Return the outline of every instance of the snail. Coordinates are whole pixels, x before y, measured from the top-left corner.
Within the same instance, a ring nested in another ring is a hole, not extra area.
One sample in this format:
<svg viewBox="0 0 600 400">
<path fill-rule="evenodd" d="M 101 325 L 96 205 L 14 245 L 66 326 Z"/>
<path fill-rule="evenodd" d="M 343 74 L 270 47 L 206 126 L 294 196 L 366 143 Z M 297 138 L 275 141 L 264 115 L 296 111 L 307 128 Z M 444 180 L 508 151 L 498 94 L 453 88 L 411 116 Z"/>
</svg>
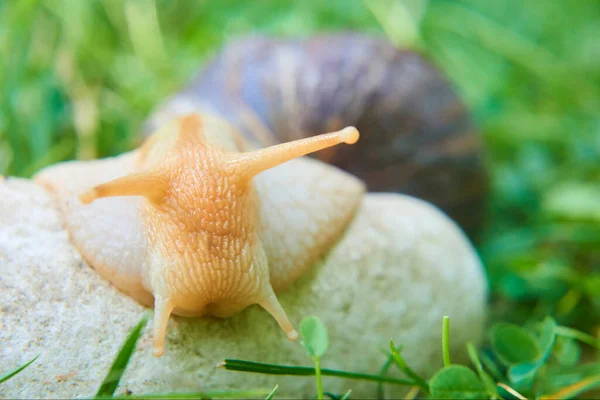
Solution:
<svg viewBox="0 0 600 400">
<path fill-rule="evenodd" d="M 436 145 L 415 138 L 424 148 L 449 154 L 441 165 L 453 166 L 439 173 L 454 186 L 453 191 L 471 188 L 466 197 L 477 205 L 482 174 L 477 138 L 467 129 L 464 111 L 438 74 L 414 54 L 398 51 L 385 41 L 356 35 L 320 37 L 303 41 L 283 41 L 253 38 L 234 44 L 223 52 L 188 89 L 168 101 L 149 121 L 145 132 L 154 131 L 136 150 L 104 160 L 66 162 L 43 169 L 33 179 L 53 192 L 62 210 L 71 239 L 88 263 L 120 290 L 145 305 L 154 307 L 153 355 L 160 356 L 164 351 L 165 332 L 170 315 L 229 317 L 256 303 L 270 313 L 291 341 L 298 336 L 275 294 L 286 289 L 334 246 L 356 214 L 370 186 L 398 191 L 400 177 L 385 179 L 378 187 L 379 163 L 369 164 L 373 156 L 365 146 L 374 140 L 380 150 L 405 144 L 401 126 L 385 124 L 415 118 L 413 129 L 422 129 L 422 120 L 409 114 L 419 99 L 414 90 L 427 84 L 437 97 L 425 114 L 447 107 L 451 127 L 434 126 Z M 406 83 L 411 91 L 384 96 L 382 91 L 395 89 L 396 78 Z M 385 155 L 393 172 L 406 167 Z M 296 112 L 277 116 L 271 113 L 294 105 Z M 357 148 L 364 141 L 359 150 L 340 155 L 331 149 Z M 381 123 L 361 129 L 378 115 Z M 317 159 L 301 157 L 317 151 Z M 333 131 L 313 137 L 314 131 Z M 314 97 L 318 91 L 324 96 L 318 102 Z M 425 188 L 439 180 L 435 175 Z M 420 153 L 417 148 L 402 151 Z M 335 146 L 344 143 L 354 146 Z"/>
</svg>

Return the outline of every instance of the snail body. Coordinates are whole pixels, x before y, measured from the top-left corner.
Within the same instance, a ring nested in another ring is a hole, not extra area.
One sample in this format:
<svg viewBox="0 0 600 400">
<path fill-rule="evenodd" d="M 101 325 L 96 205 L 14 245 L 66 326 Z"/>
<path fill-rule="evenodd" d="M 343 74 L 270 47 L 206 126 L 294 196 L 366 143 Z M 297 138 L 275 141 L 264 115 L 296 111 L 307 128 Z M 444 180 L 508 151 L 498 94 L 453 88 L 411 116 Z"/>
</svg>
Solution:
<svg viewBox="0 0 600 400">
<path fill-rule="evenodd" d="M 140 149 L 116 158 L 92 163 L 67 163 L 46 169 L 36 176 L 36 181 L 54 191 L 65 214 L 70 236 L 84 256 L 101 274 L 138 301 L 154 306 L 154 355 L 163 355 L 166 326 L 171 313 L 187 316 L 213 315 L 228 318 L 252 304 L 259 304 L 275 318 L 290 340 L 296 340 L 297 334 L 273 291 L 287 286 L 322 253 L 350 220 L 359 203 L 363 185 L 349 174 L 318 168 L 320 178 L 330 182 L 334 197 L 323 209 L 310 197 L 322 195 L 313 179 L 295 178 L 292 196 L 279 197 L 297 202 L 296 194 L 309 205 L 295 207 L 287 217 L 279 212 L 276 218 L 269 218 L 270 211 L 264 207 L 286 208 L 285 200 L 268 201 L 271 177 L 264 183 L 260 194 L 251 181 L 255 175 L 297 157 L 340 143 L 355 143 L 359 133 L 353 128 L 248 152 L 240 152 L 239 144 L 242 140 L 226 122 L 208 115 L 191 114 L 173 121 L 150 138 Z M 279 230 L 285 231 L 292 243 L 285 248 L 283 258 L 293 261 L 278 266 L 271 279 L 268 256 L 278 244 L 274 236 L 262 233 Z M 308 222 L 296 224 L 290 220 L 307 208 L 314 217 L 324 213 L 325 229 Z M 294 167 L 317 172 L 302 162 Z M 94 201 L 97 207 L 86 206 Z M 119 171 L 116 177 L 111 176 L 114 171 Z"/>
<path fill-rule="evenodd" d="M 365 183 L 360 179 L 331 165 L 301 156 L 320 150 L 321 159 L 336 159 L 331 147 L 341 143 L 354 144 L 358 139 L 358 131 L 352 127 L 343 128 L 349 117 L 335 118 L 348 110 L 333 112 L 323 123 L 307 128 L 303 119 L 287 121 L 298 130 L 285 129 L 288 140 L 276 141 L 277 124 L 260 113 L 260 107 L 237 96 L 235 87 L 212 78 L 213 85 L 223 83 L 222 92 L 203 90 L 202 78 L 191 86 L 192 93 L 205 93 L 207 98 L 185 94 L 175 96 L 150 122 L 155 131 L 138 149 L 117 157 L 89 162 L 69 162 L 49 167 L 34 178 L 54 193 L 63 212 L 71 239 L 91 266 L 121 290 L 142 303 L 154 307 L 154 355 L 162 355 L 168 318 L 171 313 L 186 316 L 211 315 L 227 318 L 256 303 L 273 316 L 290 340 L 296 339 L 297 334 L 274 294 L 287 288 L 337 243 L 365 199 Z M 369 128 L 360 139 L 388 137 L 389 131 Z M 443 141 L 468 142 L 472 135 L 462 132 Z M 279 44 L 281 51 L 293 50 L 295 43 Z M 334 133 L 304 137 L 318 129 Z M 285 90 L 297 90 L 286 80 L 281 80 Z M 477 167 L 477 155 L 467 159 Z M 398 215 L 402 215 L 402 201 L 398 201 Z M 209 76 L 216 69 L 214 65 L 207 68 Z M 368 108 L 368 101 L 363 99 L 360 107 Z M 224 57 L 234 65 L 239 64 L 228 57 L 226 52 Z M 283 104 L 291 98 L 284 96 L 280 99 Z M 350 88 L 345 88 L 349 102 Z M 458 236 L 452 240 L 466 241 Z"/>
</svg>

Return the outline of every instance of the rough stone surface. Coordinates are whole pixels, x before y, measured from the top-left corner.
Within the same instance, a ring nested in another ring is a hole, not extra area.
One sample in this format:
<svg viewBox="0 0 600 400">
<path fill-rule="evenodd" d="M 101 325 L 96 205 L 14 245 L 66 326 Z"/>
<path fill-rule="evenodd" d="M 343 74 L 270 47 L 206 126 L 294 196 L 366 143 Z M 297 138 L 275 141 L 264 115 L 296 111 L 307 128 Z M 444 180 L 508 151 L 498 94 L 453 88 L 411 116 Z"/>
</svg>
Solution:
<svg viewBox="0 0 600 400">
<path fill-rule="evenodd" d="M 444 314 L 451 317 L 452 354 L 455 360 L 463 354 L 465 340 L 480 340 L 484 319 L 486 284 L 481 264 L 461 233 L 451 221 L 430 205 L 409 197 L 397 195 L 369 195 L 345 235 L 327 257 L 278 298 L 296 326 L 305 315 L 316 314 L 325 322 L 330 334 L 330 348 L 323 361 L 323 367 L 377 373 L 385 359 L 379 351 L 391 339 L 403 345 L 406 358 L 416 370 L 429 374 L 441 365 L 441 319 Z M 92 396 L 97 389 L 128 332 L 139 320 L 146 310 L 113 287 L 84 263 L 77 251 L 70 243 L 57 207 L 48 192 L 27 180 L 9 179 L 0 182 L 0 375 L 39 354 L 38 360 L 23 372 L 0 386 L 0 398 L 60 398 Z M 227 320 L 172 318 L 169 324 L 165 354 L 161 359 L 152 357 L 149 324 L 118 391 L 130 390 L 136 394 L 159 392 L 280 386 L 279 396 L 312 397 L 315 393 L 314 378 L 256 375 L 216 369 L 215 365 L 225 357 L 294 365 L 311 365 L 300 344 L 289 342 L 271 317 L 256 305 Z M 324 386 L 328 391 L 342 393 L 351 388 L 357 397 L 375 397 L 376 384 L 325 377 Z M 387 385 L 386 392 L 389 396 L 401 394 L 404 388 Z"/>
</svg>

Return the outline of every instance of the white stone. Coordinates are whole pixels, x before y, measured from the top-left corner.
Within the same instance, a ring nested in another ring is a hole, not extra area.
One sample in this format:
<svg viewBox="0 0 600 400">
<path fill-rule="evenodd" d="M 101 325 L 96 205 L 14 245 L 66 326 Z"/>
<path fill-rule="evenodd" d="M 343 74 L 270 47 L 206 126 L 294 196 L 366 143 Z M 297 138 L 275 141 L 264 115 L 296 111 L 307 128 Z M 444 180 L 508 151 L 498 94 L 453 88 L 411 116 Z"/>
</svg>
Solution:
<svg viewBox="0 0 600 400">
<path fill-rule="evenodd" d="M 441 320 L 443 315 L 450 315 L 452 354 L 454 359 L 462 357 L 466 340 L 478 342 L 482 336 L 487 288 L 482 266 L 473 249 L 453 222 L 432 206 L 410 197 L 397 195 L 367 195 L 360 211 L 344 236 L 324 260 L 278 298 L 296 326 L 306 315 L 317 314 L 328 327 L 331 347 L 321 363 L 323 367 L 377 374 L 385 359 L 380 351 L 392 337 L 414 369 L 428 376 L 441 366 Z M 139 321 L 146 309 L 115 289 L 83 262 L 77 251 L 70 243 L 57 207 L 48 192 L 27 180 L 8 179 L 0 183 L 0 375 L 39 354 L 38 360 L 26 370 L 0 386 L 0 398 L 63 398 L 93 396 L 129 331 Z M 165 354 L 161 359 L 151 356 L 150 324 L 147 328 L 118 391 L 130 390 L 135 394 L 161 392 L 272 387 L 278 382 L 280 396 L 312 397 L 315 393 L 314 377 L 269 376 L 228 371 L 214 367 L 224 357 L 290 365 L 312 365 L 299 342 L 289 342 L 271 317 L 256 305 L 235 317 L 226 319 L 172 317 L 169 324 Z M 375 397 L 376 384 L 324 376 L 324 386 L 327 391 L 340 394 L 351 388 L 355 397 Z M 399 395 L 406 389 L 386 384 L 387 396 Z M 394 370 L 390 375 L 402 376 Z"/>
</svg>

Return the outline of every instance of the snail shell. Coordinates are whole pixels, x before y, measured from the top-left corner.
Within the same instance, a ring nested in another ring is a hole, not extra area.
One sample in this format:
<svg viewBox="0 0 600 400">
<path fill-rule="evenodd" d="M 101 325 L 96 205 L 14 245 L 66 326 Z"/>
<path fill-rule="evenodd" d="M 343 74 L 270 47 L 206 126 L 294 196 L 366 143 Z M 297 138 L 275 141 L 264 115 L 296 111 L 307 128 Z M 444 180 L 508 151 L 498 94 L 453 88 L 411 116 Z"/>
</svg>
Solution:
<svg viewBox="0 0 600 400">
<path fill-rule="evenodd" d="M 211 61 L 188 86 L 161 105 L 149 120 L 143 131 L 148 134 L 176 116 L 195 111 L 210 111 L 233 123 L 255 147 L 264 147 L 354 125 L 361 133 L 361 139 L 355 146 L 337 146 L 315 154 L 317 158 L 348 171 L 363 180 L 369 192 L 399 192 L 423 199 L 440 207 L 473 238 L 482 228 L 488 179 L 484 169 L 481 141 L 465 107 L 447 80 L 418 53 L 397 49 L 384 39 L 357 34 L 336 34 L 319 36 L 303 40 L 286 40 L 252 37 L 231 43 Z"/>
</svg>

